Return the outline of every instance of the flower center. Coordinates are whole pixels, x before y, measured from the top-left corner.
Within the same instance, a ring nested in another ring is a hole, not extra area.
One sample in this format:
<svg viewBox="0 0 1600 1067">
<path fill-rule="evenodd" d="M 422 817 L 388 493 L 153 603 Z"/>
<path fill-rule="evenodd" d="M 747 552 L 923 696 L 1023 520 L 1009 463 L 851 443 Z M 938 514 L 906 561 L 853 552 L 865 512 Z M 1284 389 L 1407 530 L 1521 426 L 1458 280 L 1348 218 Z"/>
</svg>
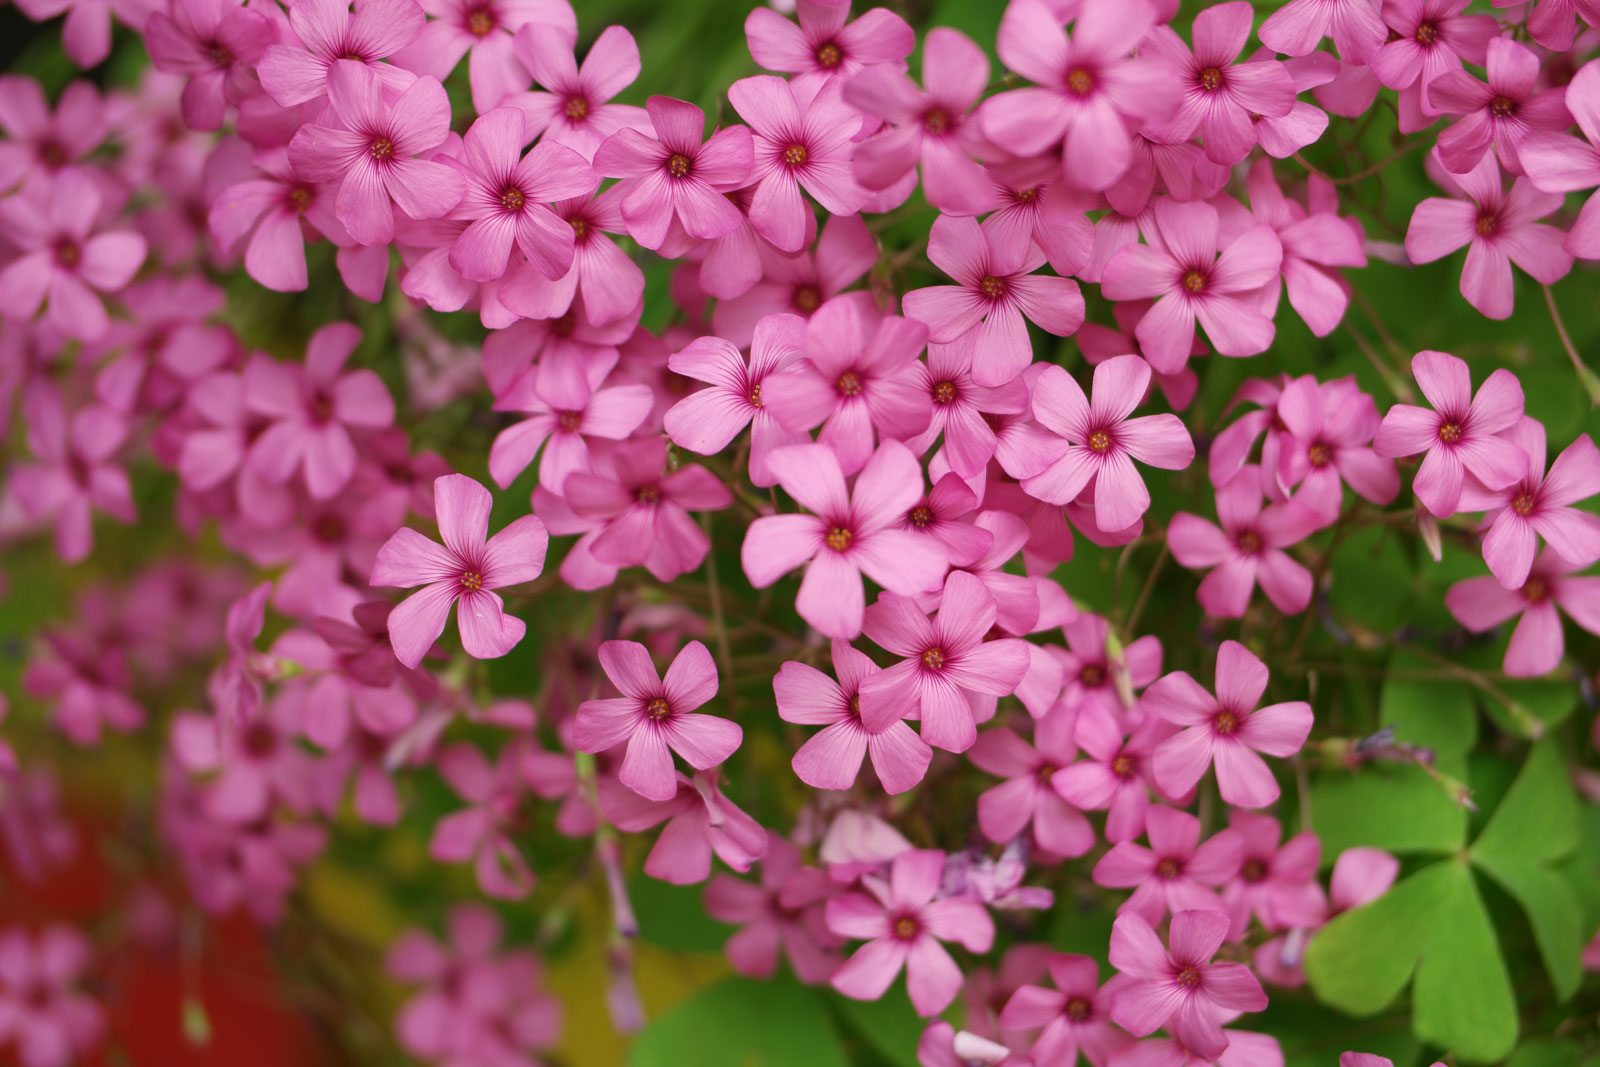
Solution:
<svg viewBox="0 0 1600 1067">
<path fill-rule="evenodd" d="M 641 503 L 648 505 L 659 503 L 662 495 L 658 486 L 652 483 L 638 488 L 635 492 L 636 499 Z"/>
<path fill-rule="evenodd" d="M 821 292 L 813 285 L 802 285 L 796 288 L 793 297 L 794 306 L 800 311 L 809 312 L 816 310 L 821 304 Z"/>
<path fill-rule="evenodd" d="M 941 670 L 945 664 L 945 653 L 937 647 L 925 650 L 921 656 L 921 661 L 924 667 L 931 670 Z"/>
<path fill-rule="evenodd" d="M 1098 453 L 1102 453 L 1108 450 L 1111 444 L 1110 436 L 1104 431 L 1097 430 L 1090 434 L 1087 442 L 1090 449 Z"/>
<path fill-rule="evenodd" d="M 573 96 L 566 100 L 562 111 L 568 119 L 575 121 L 585 119 L 589 113 L 589 105 L 587 99 L 581 96 Z"/>
<path fill-rule="evenodd" d="M 1475 230 L 1478 235 L 1484 237 L 1491 237 L 1498 230 L 1498 220 L 1494 213 L 1480 214 L 1475 223 Z"/>
<path fill-rule="evenodd" d="M 273 754 L 278 746 L 278 734 L 268 723 L 257 721 L 250 724 L 246 729 L 241 740 L 243 748 L 247 754 L 256 759 L 263 759 Z"/>
<path fill-rule="evenodd" d="M 1318 468 L 1326 466 L 1332 460 L 1332 449 L 1326 443 L 1317 442 L 1308 447 L 1308 460 L 1313 467 Z"/>
<path fill-rule="evenodd" d="M 1440 440 L 1447 442 L 1454 442 L 1460 439 L 1462 432 L 1461 427 L 1455 423 L 1446 423 L 1440 426 L 1438 433 Z"/>
<path fill-rule="evenodd" d="M 313 193 L 309 188 L 297 187 L 290 191 L 287 198 L 290 206 L 298 213 L 303 213 L 307 211 L 313 202 Z"/>
<path fill-rule="evenodd" d="M 650 700 L 646 705 L 644 710 L 647 717 L 653 721 L 659 722 L 667 718 L 671 712 L 670 703 L 663 697 L 657 697 Z"/>
<path fill-rule="evenodd" d="M 1136 764 L 1132 757 L 1125 755 L 1118 755 L 1110 762 L 1110 768 L 1113 774 L 1120 778 L 1126 779 L 1132 777 L 1136 769 Z"/>
<path fill-rule="evenodd" d="M 1063 1011 L 1069 1021 L 1080 1023 L 1089 1019 L 1092 1013 L 1092 1005 L 1087 999 L 1080 997 L 1071 997 L 1067 1001 Z"/>
<path fill-rule="evenodd" d="M 903 916 L 895 922 L 893 930 L 896 937 L 903 940 L 910 940 L 916 937 L 919 930 L 919 925 L 915 918 L 908 916 Z"/>
<path fill-rule="evenodd" d="M 1267 875 L 1267 864 L 1259 858 L 1253 858 L 1245 861 L 1241 868 L 1241 876 L 1247 883 L 1256 883 L 1262 881 Z"/>
<path fill-rule="evenodd" d="M 1199 78 L 1201 86 L 1208 91 L 1218 90 L 1223 85 L 1224 76 L 1221 70 L 1215 67 L 1207 67 L 1200 72 Z"/>
<path fill-rule="evenodd" d="M 1507 118 L 1515 114 L 1517 107 L 1517 102 L 1505 96 L 1496 96 L 1491 100 L 1489 105 L 1492 115 L 1497 118 Z"/>
<path fill-rule="evenodd" d="M 923 117 L 924 130 L 929 134 L 942 135 L 948 133 L 953 123 L 950 116 L 943 108 L 932 108 Z"/>
<path fill-rule="evenodd" d="M 844 57 L 840 48 L 833 41 L 821 45 L 816 51 L 816 61 L 819 66 L 826 69 L 832 69 L 838 67 Z"/>
<path fill-rule="evenodd" d="M 832 527 L 824 538 L 827 546 L 833 550 L 842 552 L 852 543 L 853 535 L 851 531 L 843 527 Z"/>
<path fill-rule="evenodd" d="M 494 18 L 487 9 L 480 8 L 471 12 L 467 20 L 467 29 L 476 36 L 482 37 L 487 35 L 494 27 Z"/>
<path fill-rule="evenodd" d="M 467 571 L 462 573 L 460 580 L 463 589 L 469 592 L 475 592 L 480 591 L 483 587 L 483 579 L 481 573 L 474 571 Z"/>
<path fill-rule="evenodd" d="M 582 243 L 586 240 L 589 230 L 589 226 L 586 220 L 581 217 L 574 217 L 568 221 L 574 233 L 574 239 L 575 243 Z"/>
<path fill-rule="evenodd" d="M 1067 88 L 1077 94 L 1087 94 L 1093 87 L 1094 81 L 1090 72 L 1082 68 L 1075 68 L 1068 73 L 1065 80 Z"/>
<path fill-rule="evenodd" d="M 57 170 L 65 166 L 69 161 L 69 153 L 63 145 L 54 139 L 47 139 L 38 145 L 37 154 L 40 161 L 50 170 Z"/>
<path fill-rule="evenodd" d="M 1191 269 L 1182 276 L 1181 283 L 1185 290 L 1191 293 L 1199 293 L 1204 288 L 1206 279 L 1204 273 L 1197 269 Z"/>
<path fill-rule="evenodd" d="M 1433 45 L 1437 40 L 1439 33 L 1438 27 L 1434 23 L 1424 22 L 1419 24 L 1413 37 L 1417 43 L 1425 47 Z"/>
<path fill-rule="evenodd" d="M 380 136 L 371 142 L 369 149 L 370 156 L 376 160 L 385 160 L 391 158 L 394 154 L 394 146 L 391 139 L 385 136 Z"/>
<path fill-rule="evenodd" d="M 582 411 L 559 411 L 557 418 L 558 427 L 565 432 L 576 432 L 581 425 L 583 417 Z"/>
<path fill-rule="evenodd" d="M 226 46 L 218 42 L 212 41 L 207 50 L 208 56 L 216 66 L 225 66 L 233 62 L 234 57 Z"/>
<path fill-rule="evenodd" d="M 749 402 L 755 407 L 759 408 L 764 407 L 761 382 L 751 384 L 748 395 Z"/>
<path fill-rule="evenodd" d="M 911 510 L 908 517 L 909 522 L 918 529 L 925 529 L 935 521 L 934 515 L 928 505 L 919 505 Z"/>
<path fill-rule="evenodd" d="M 1521 590 L 1524 596 L 1530 604 L 1539 604 L 1548 599 L 1550 592 L 1548 581 L 1541 577 L 1530 577 L 1525 583 Z"/>
<path fill-rule="evenodd" d="M 1226 736 L 1232 733 L 1238 728 L 1239 720 L 1234 712 L 1227 710 L 1220 710 L 1214 720 L 1214 729 L 1217 734 Z"/>
<path fill-rule="evenodd" d="M 997 300 L 1004 296 L 1006 289 L 1004 280 L 995 276 L 984 276 L 979 285 L 979 290 L 984 296 L 992 300 Z"/>
<path fill-rule="evenodd" d="M 1180 876 L 1182 872 L 1182 866 L 1177 860 L 1170 858 L 1160 860 L 1155 866 L 1155 875 L 1164 880 L 1171 880 Z"/>
<path fill-rule="evenodd" d="M 1512 508 L 1517 515 L 1527 516 L 1535 507 L 1535 496 L 1530 492 L 1523 492 L 1512 501 Z"/>
<path fill-rule="evenodd" d="M 1260 535 L 1253 530 L 1246 530 L 1239 533 L 1236 539 L 1237 546 L 1243 554 L 1250 555 L 1258 553 L 1262 547 L 1262 541 Z"/>
<path fill-rule="evenodd" d="M 1198 968 L 1192 965 L 1183 967 L 1176 976 L 1177 983 L 1185 987 L 1192 987 L 1197 985 L 1200 980 L 1200 976 Z"/>
<path fill-rule="evenodd" d="M 1105 672 L 1103 666 L 1096 664 L 1089 664 L 1082 667 L 1079 674 L 1079 682 L 1086 687 L 1099 687 L 1105 682 Z"/>
<path fill-rule="evenodd" d="M 521 189 L 514 187 L 510 187 L 503 192 L 500 198 L 503 207 L 510 211 L 519 211 L 523 208 L 527 198 Z"/>
<path fill-rule="evenodd" d="M 933 387 L 932 395 L 934 402 L 941 405 L 946 405 L 954 401 L 957 395 L 957 389 L 955 383 L 947 380 L 938 383 Z"/>
<path fill-rule="evenodd" d="M 69 268 L 75 267 L 81 259 L 81 250 L 77 243 L 69 239 L 62 239 L 55 245 L 54 256 L 56 263 L 62 267 Z"/>
<path fill-rule="evenodd" d="M 854 371 L 844 371 L 836 381 L 836 387 L 841 396 L 852 397 L 859 395 L 862 391 L 862 381 Z"/>
<path fill-rule="evenodd" d="M 691 167 L 691 160 L 683 154 L 674 153 L 668 160 L 667 167 L 669 174 L 676 178 L 683 178 L 689 175 Z"/>
<path fill-rule="evenodd" d="M 799 166 L 805 164 L 808 159 L 808 153 L 805 146 L 797 142 L 786 147 L 782 154 L 783 161 L 790 166 Z"/>
</svg>

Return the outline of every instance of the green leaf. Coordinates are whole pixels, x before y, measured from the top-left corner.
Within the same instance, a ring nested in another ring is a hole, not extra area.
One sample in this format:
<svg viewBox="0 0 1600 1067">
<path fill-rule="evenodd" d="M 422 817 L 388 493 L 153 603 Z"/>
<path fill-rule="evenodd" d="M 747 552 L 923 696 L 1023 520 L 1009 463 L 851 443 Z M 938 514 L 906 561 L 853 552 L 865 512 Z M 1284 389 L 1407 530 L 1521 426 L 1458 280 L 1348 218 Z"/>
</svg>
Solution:
<svg viewBox="0 0 1600 1067">
<path fill-rule="evenodd" d="M 738 928 L 710 919 L 703 904 L 704 885 L 677 886 L 640 874 L 628 878 L 628 892 L 635 911 L 641 939 L 669 948 L 684 951 L 720 952 L 728 939 Z"/>
<path fill-rule="evenodd" d="M 1476 857 L 1480 867 L 1516 900 L 1527 916 L 1546 968 L 1560 999 L 1566 1000 L 1576 992 L 1582 980 L 1582 913 L 1572 887 L 1566 877 L 1542 865 L 1518 861 L 1510 864 Z"/>
<path fill-rule="evenodd" d="M 1324 860 L 1329 864 L 1346 849 L 1357 846 L 1370 846 L 1401 853 L 1411 852 L 1454 853 L 1465 843 L 1465 814 L 1423 769 L 1408 765 L 1383 766 L 1369 765 L 1356 774 L 1332 773 L 1322 775 L 1312 787 L 1312 804 Z"/>
<path fill-rule="evenodd" d="M 1284 1067 L 1334 1067 L 1341 1053 L 1354 1049 L 1384 1057 L 1396 1067 L 1414 1067 L 1421 1048 L 1411 1031 L 1408 1013 L 1398 1013 L 1371 1019 L 1356 1020 L 1306 998 L 1273 996 L 1266 1011 L 1248 1018 L 1250 1028 L 1269 1033 L 1278 1039 L 1284 1056 Z"/>
<path fill-rule="evenodd" d="M 844 1021 L 850 1033 L 856 1035 L 887 1061 L 897 1067 L 918 1067 L 917 1045 L 926 1024 L 916 1013 L 905 991 L 904 982 L 898 982 L 878 1001 L 861 1001 L 829 991 L 827 1002 Z"/>
<path fill-rule="evenodd" d="M 1363 625 L 1372 631 L 1387 633 L 1405 624 L 1411 613 L 1413 597 L 1413 574 L 1411 564 L 1394 533 L 1382 526 L 1374 526 L 1348 537 L 1333 551 L 1328 572 L 1334 577 L 1328 600 L 1337 616 Z"/>
<path fill-rule="evenodd" d="M 848 1062 L 820 993 L 786 977 L 767 982 L 729 976 L 686 999 L 646 1027 L 635 1039 L 630 1060 L 631 1067 L 774 1067 L 847 1067 Z"/>
<path fill-rule="evenodd" d="M 1577 1042 L 1535 1037 L 1521 1044 L 1509 1059 L 1507 1067 L 1578 1067 L 1583 1057 L 1582 1047 Z"/>
<path fill-rule="evenodd" d="M 1565 762 L 1554 738 L 1546 738 L 1531 749 L 1520 773 L 1472 848 L 1473 857 L 1481 862 L 1488 860 L 1506 866 L 1515 861 L 1557 859 L 1571 852 L 1578 842 L 1578 804 L 1566 771 Z"/>
<path fill-rule="evenodd" d="M 1305 967 L 1309 983 L 1320 1000 L 1348 1013 L 1358 1015 L 1372 1015 L 1387 1007 L 1407 984 L 1432 932 L 1438 899 L 1450 879 L 1450 863 L 1433 865 L 1405 879 L 1374 901 L 1336 917 L 1319 931 L 1307 949 Z"/>
<path fill-rule="evenodd" d="M 1430 748 L 1440 757 L 1454 757 L 1469 751 L 1477 739 L 1477 719 L 1472 690 L 1466 683 L 1433 677 L 1398 677 L 1408 673 L 1425 676 L 1438 674 L 1438 666 L 1410 652 L 1399 650 L 1389 658 L 1380 699 L 1380 720 L 1384 725 L 1395 724 L 1398 740 Z"/>
<path fill-rule="evenodd" d="M 1517 1005 L 1492 924 L 1465 862 L 1448 862 L 1437 865 L 1444 873 L 1431 898 L 1430 928 L 1416 975 L 1413 992 L 1413 1023 L 1415 1032 L 1423 1041 L 1440 1045 L 1462 1062 L 1481 1063 L 1502 1060 L 1515 1046 L 1518 1029 Z"/>
</svg>

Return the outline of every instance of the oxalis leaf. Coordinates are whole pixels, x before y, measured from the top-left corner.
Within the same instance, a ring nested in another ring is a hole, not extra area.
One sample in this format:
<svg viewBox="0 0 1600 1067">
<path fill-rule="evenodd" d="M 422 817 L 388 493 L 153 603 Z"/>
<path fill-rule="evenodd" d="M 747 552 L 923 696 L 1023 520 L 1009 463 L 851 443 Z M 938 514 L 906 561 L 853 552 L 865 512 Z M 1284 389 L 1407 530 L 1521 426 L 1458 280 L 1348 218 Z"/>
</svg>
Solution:
<svg viewBox="0 0 1600 1067">
<path fill-rule="evenodd" d="M 846 1056 L 820 994 L 785 975 L 769 982 L 737 977 L 726 978 L 704 988 L 651 1023 L 635 1040 L 630 1061 L 631 1067 L 774 1067 L 847 1067 Z"/>
</svg>

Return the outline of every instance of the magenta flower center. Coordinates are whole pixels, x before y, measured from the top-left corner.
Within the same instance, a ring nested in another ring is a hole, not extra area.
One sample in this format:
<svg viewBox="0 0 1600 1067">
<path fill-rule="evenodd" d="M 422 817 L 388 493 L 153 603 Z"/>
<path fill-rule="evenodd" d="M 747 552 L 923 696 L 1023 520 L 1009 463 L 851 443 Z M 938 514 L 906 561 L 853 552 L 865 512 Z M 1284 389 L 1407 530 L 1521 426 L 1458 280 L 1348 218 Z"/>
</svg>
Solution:
<svg viewBox="0 0 1600 1067">
<path fill-rule="evenodd" d="M 510 211 L 519 211 L 523 208 L 527 198 L 521 189 L 514 187 L 508 187 L 501 195 L 500 200 L 504 208 Z"/>
<path fill-rule="evenodd" d="M 1215 91 L 1221 88 L 1224 83 L 1224 74 L 1218 67 L 1207 67 L 1199 73 L 1199 82 L 1202 88 L 1208 91 Z"/>
<path fill-rule="evenodd" d="M 1550 593 L 1549 584 L 1543 577 L 1530 577 L 1521 589 L 1522 593 L 1530 604 L 1540 604 L 1549 598 Z"/>
<path fill-rule="evenodd" d="M 1214 731 L 1218 734 L 1224 736 L 1232 734 L 1239 726 L 1241 717 L 1232 711 L 1223 709 L 1218 711 L 1213 722 Z"/>
<path fill-rule="evenodd" d="M 1034 199 L 1038 194 L 1038 188 L 1030 188 L 1018 191 L 1013 194 L 1017 201 L 1025 203 Z"/>
<path fill-rule="evenodd" d="M 1262 549 L 1262 541 L 1260 535 L 1253 530 L 1246 529 L 1237 535 L 1236 544 L 1239 550 L 1246 555 L 1254 555 Z"/>
<path fill-rule="evenodd" d="M 1517 102 L 1505 96 L 1501 95 L 1493 98 L 1489 105 L 1492 115 L 1497 118 L 1510 118 L 1517 110 Z"/>
<path fill-rule="evenodd" d="M 1181 277 L 1181 283 L 1184 289 L 1191 293 L 1199 293 L 1205 288 L 1206 278 L 1204 272 L 1198 269 L 1190 269 Z"/>
<path fill-rule="evenodd" d="M 379 136 L 372 141 L 369 147 L 369 154 L 375 160 L 383 161 L 392 158 L 394 154 L 394 146 L 391 139 L 386 136 Z"/>
<path fill-rule="evenodd" d="M 465 591 L 474 593 L 480 591 L 483 587 L 483 579 L 481 573 L 474 571 L 464 571 L 460 578 L 460 583 Z"/>
<path fill-rule="evenodd" d="M 749 385 L 748 399 L 752 406 L 759 408 L 764 407 L 764 403 L 761 383 L 757 382 Z"/>
<path fill-rule="evenodd" d="M 1462 432 L 1460 425 L 1452 422 L 1448 422 L 1441 425 L 1438 432 L 1439 439 L 1446 442 L 1454 442 L 1460 439 Z"/>
<path fill-rule="evenodd" d="M 1200 974 L 1197 967 L 1190 965 L 1180 969 L 1175 977 L 1178 984 L 1185 987 L 1193 987 L 1199 984 Z"/>
<path fill-rule="evenodd" d="M 945 654 L 942 649 L 935 647 L 924 651 L 921 656 L 922 665 L 927 669 L 937 671 L 943 669 L 946 661 Z"/>
<path fill-rule="evenodd" d="M 997 300 L 1003 297 L 1006 292 L 1005 281 L 1001 278 L 992 275 L 983 277 L 978 287 L 981 293 L 991 300 Z"/>
<path fill-rule="evenodd" d="M 219 42 L 211 41 L 207 47 L 207 54 L 214 64 L 219 67 L 226 66 L 233 62 L 234 58 L 229 49 Z"/>
<path fill-rule="evenodd" d="M 844 371 L 836 381 L 836 389 L 842 396 L 854 397 L 860 394 L 863 386 L 860 377 L 853 371 Z"/>
<path fill-rule="evenodd" d="M 653 721 L 659 722 L 668 718 L 672 712 L 669 702 L 663 697 L 657 697 L 650 700 L 646 705 L 644 711 L 645 715 Z"/>
<path fill-rule="evenodd" d="M 278 734 L 268 723 L 257 721 L 251 723 L 244 732 L 241 741 L 244 751 L 251 757 L 258 760 L 271 756 L 276 750 L 278 745 Z"/>
<path fill-rule="evenodd" d="M 819 46 L 816 51 L 816 61 L 819 66 L 825 69 L 832 69 L 838 67 L 844 58 L 843 53 L 837 44 L 830 41 Z"/>
<path fill-rule="evenodd" d="M 800 311 L 809 313 L 817 309 L 821 302 L 821 294 L 817 287 L 810 285 L 801 285 L 795 289 L 793 297 L 794 306 Z"/>
<path fill-rule="evenodd" d="M 1083 686 L 1092 688 L 1102 686 L 1105 681 L 1105 671 L 1102 665 L 1096 664 L 1087 664 L 1082 667 L 1079 673 L 1079 681 Z"/>
<path fill-rule="evenodd" d="M 1266 862 L 1258 858 L 1252 858 L 1245 861 L 1241 868 L 1241 878 L 1248 883 L 1257 883 L 1265 879 L 1268 869 Z"/>
<path fill-rule="evenodd" d="M 77 243 L 68 238 L 63 238 L 56 243 L 54 250 L 54 257 L 57 264 L 62 267 L 67 268 L 75 267 L 81 259 L 81 250 Z"/>
<path fill-rule="evenodd" d="M 1113 774 L 1122 779 L 1131 778 L 1136 770 L 1136 761 L 1128 755 L 1118 755 L 1110 762 L 1110 769 Z"/>
<path fill-rule="evenodd" d="M 667 160 L 667 169 L 670 175 L 676 178 L 683 178 L 689 175 L 691 168 L 691 160 L 686 156 L 680 153 L 675 153 Z"/>
<path fill-rule="evenodd" d="M 1478 235 L 1486 238 L 1494 235 L 1499 227 L 1497 214 L 1493 212 L 1485 212 L 1480 214 L 1475 223 L 1475 230 Z"/>
<path fill-rule="evenodd" d="M 565 101 L 563 112 L 569 120 L 581 120 L 587 117 L 589 113 L 589 104 L 586 98 L 581 96 L 572 96 Z"/>
<path fill-rule="evenodd" d="M 583 217 L 574 217 L 568 220 L 570 225 L 574 232 L 574 239 L 575 243 L 580 244 L 584 243 L 587 239 L 589 231 L 589 224 Z"/>
<path fill-rule="evenodd" d="M 925 131 L 930 134 L 937 135 L 946 134 L 954 124 L 948 112 L 941 108 L 936 107 L 928 111 L 923 117 L 922 123 Z"/>
<path fill-rule="evenodd" d="M 287 194 L 287 201 L 290 207 L 298 213 L 304 214 L 312 204 L 314 197 L 312 190 L 306 187 L 295 187 Z"/>
<path fill-rule="evenodd" d="M 1098 453 L 1104 453 L 1111 447 L 1112 441 L 1110 435 L 1102 430 L 1096 430 L 1089 435 L 1087 443 L 1090 449 Z"/>
<path fill-rule="evenodd" d="M 955 400 L 957 395 L 957 389 L 955 383 L 949 380 L 936 383 L 932 391 L 932 396 L 935 403 L 942 405 L 947 405 Z"/>
<path fill-rule="evenodd" d="M 1308 459 L 1312 467 L 1319 468 L 1326 466 L 1332 459 L 1332 450 L 1330 446 L 1320 441 L 1309 446 L 1307 451 Z"/>
<path fill-rule="evenodd" d="M 582 424 L 583 413 L 579 411 L 562 411 L 557 414 L 557 423 L 559 428 L 566 432 L 576 432 Z"/>
<path fill-rule="evenodd" d="M 48 170 L 58 170 L 66 165 L 69 161 L 69 156 L 65 147 L 52 138 L 42 141 L 37 148 L 37 155 L 39 160 Z"/>
<path fill-rule="evenodd" d="M 1439 34 L 1438 26 L 1427 21 L 1419 24 L 1414 34 L 1414 39 L 1416 43 L 1424 47 L 1430 47 L 1437 41 Z"/>
<path fill-rule="evenodd" d="M 915 938 L 919 931 L 919 924 L 913 916 L 902 916 L 893 924 L 893 931 L 896 938 L 903 940 L 910 940 Z"/>
<path fill-rule="evenodd" d="M 1066 74 L 1065 83 L 1067 88 L 1074 93 L 1081 95 L 1087 94 L 1094 87 L 1094 78 L 1088 70 L 1083 68 L 1075 68 Z"/>
<path fill-rule="evenodd" d="M 1166 858 L 1161 860 L 1156 864 L 1155 871 L 1156 876 L 1164 880 L 1170 880 L 1178 878 L 1182 873 L 1182 865 L 1178 860 L 1171 858 Z"/>
<path fill-rule="evenodd" d="M 930 508 L 925 505 L 919 505 L 911 510 L 907 520 L 915 527 L 919 529 L 925 529 L 934 522 L 934 516 Z"/>
<path fill-rule="evenodd" d="M 1513 500 L 1512 507 L 1515 513 L 1522 516 L 1528 515 L 1534 508 L 1536 500 L 1532 492 L 1524 491 Z"/>
<path fill-rule="evenodd" d="M 491 12 L 485 8 L 480 8 L 472 11 L 466 21 L 466 26 L 470 33 L 480 37 L 486 36 L 494 27 L 494 18 Z"/>
<path fill-rule="evenodd" d="M 835 551 L 841 552 L 847 549 L 853 540 L 853 532 L 846 528 L 839 525 L 830 529 L 824 539 L 827 546 Z"/>
<path fill-rule="evenodd" d="M 636 500 L 640 503 L 648 505 L 658 504 L 663 496 L 658 485 L 652 483 L 638 487 L 635 491 Z"/>
<path fill-rule="evenodd" d="M 1063 1011 L 1069 1021 L 1080 1023 L 1088 1020 L 1092 1013 L 1092 1005 L 1088 1000 L 1082 997 L 1071 997 L 1067 1001 Z"/>
<path fill-rule="evenodd" d="M 792 143 L 785 148 L 782 154 L 783 161 L 790 166 L 799 166 L 805 164 L 808 159 L 808 151 L 804 145 L 797 143 Z"/>
</svg>

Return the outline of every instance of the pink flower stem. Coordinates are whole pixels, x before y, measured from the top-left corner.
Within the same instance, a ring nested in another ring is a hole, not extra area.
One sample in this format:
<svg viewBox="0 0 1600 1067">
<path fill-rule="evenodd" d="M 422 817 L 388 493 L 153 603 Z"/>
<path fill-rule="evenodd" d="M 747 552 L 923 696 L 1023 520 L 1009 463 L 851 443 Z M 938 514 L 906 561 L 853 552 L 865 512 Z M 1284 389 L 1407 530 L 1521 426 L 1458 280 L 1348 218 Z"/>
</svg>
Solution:
<svg viewBox="0 0 1600 1067">
<path fill-rule="evenodd" d="M 1591 405 L 1600 406 L 1600 378 L 1583 362 L 1561 317 L 1553 292 L 1548 284 L 1543 284 L 1541 287 L 1557 333 L 1580 381 L 1590 397 Z"/>
<path fill-rule="evenodd" d="M 1137 598 L 1122 628 L 1125 640 L 1131 640 L 1135 635 L 1135 628 L 1153 590 L 1154 585 L 1162 570 L 1170 554 L 1167 541 L 1163 538 L 1158 555 L 1153 563 Z"/>
</svg>

